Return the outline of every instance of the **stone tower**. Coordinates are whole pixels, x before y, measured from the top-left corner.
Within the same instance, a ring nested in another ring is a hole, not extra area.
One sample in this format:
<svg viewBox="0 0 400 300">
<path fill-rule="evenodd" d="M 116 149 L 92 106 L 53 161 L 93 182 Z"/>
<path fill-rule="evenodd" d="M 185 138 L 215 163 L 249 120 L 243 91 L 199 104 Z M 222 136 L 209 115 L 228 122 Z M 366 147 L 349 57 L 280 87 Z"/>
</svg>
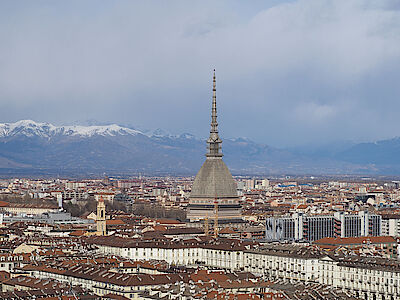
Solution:
<svg viewBox="0 0 400 300">
<path fill-rule="evenodd" d="M 97 216 L 96 220 L 97 228 L 97 235 L 102 236 L 103 236 L 107 235 L 106 226 L 106 213 L 104 200 L 101 196 L 99 200 L 98 199 L 97 210 Z"/>
<path fill-rule="evenodd" d="M 213 89 L 210 136 L 207 141 L 208 146 L 208 150 L 206 154 L 206 159 L 201 168 L 197 174 L 193 184 L 189 201 L 187 217 L 191 222 L 208 219 L 218 218 L 218 224 L 221 224 L 241 221 L 242 217 L 241 208 L 238 197 L 236 184 L 228 168 L 222 159 L 221 146 L 222 141 L 219 136 L 218 129 L 216 99 L 216 78 L 214 69 L 213 82 Z"/>
</svg>

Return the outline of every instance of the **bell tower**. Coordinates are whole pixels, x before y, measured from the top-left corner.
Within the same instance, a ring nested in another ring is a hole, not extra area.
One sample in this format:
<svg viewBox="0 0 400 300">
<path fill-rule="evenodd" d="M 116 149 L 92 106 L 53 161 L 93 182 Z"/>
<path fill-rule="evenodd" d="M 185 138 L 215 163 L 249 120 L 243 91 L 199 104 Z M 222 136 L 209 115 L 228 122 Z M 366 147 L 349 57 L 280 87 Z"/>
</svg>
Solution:
<svg viewBox="0 0 400 300">
<path fill-rule="evenodd" d="M 105 213 L 106 213 L 104 200 L 103 199 L 101 196 L 98 201 L 97 208 L 97 216 L 96 220 L 97 228 L 97 235 L 100 236 L 105 236 L 107 235 L 106 224 L 106 217 Z"/>
</svg>

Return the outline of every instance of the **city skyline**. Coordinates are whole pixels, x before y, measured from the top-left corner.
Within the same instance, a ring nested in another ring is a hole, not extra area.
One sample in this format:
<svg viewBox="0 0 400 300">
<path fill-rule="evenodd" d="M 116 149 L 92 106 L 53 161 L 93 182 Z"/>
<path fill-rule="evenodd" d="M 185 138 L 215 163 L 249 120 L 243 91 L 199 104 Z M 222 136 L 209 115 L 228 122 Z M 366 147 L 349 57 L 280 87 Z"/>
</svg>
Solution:
<svg viewBox="0 0 400 300">
<path fill-rule="evenodd" d="M 400 6 L 395 0 L 283 0 L 159 1 L 105 0 L 35 1 L 22 0 L 0 2 L 0 227 L 0 299 L 199 299 L 239 299 L 243 300 L 292 299 L 394 300 L 400 298 L 400 122 L 398 117 L 400 88 L 396 81 L 400 72 Z"/>
<path fill-rule="evenodd" d="M 8 1 L 1 4 L 0 28 L 2 65 L 0 72 L 1 123 L 24 119 L 68 125 L 78 120 L 97 120 L 101 123 L 113 123 L 151 129 L 161 128 L 172 133 L 190 132 L 199 137 L 206 137 L 211 94 L 208 88 L 212 69 L 216 68 L 219 81 L 220 131 L 223 138 L 244 136 L 261 143 L 280 147 L 329 143 L 339 140 L 372 141 L 400 136 L 399 121 L 397 117 L 399 89 L 394 78 L 398 78 L 400 60 L 398 24 L 400 20 L 399 6 L 393 1 L 382 1 L 378 4 L 370 1 L 273 1 L 268 4 L 258 1 L 251 5 L 240 1 L 199 3 L 171 2 L 167 5 L 158 2 L 98 1 L 58 3 L 47 1 L 33 3 Z"/>
</svg>

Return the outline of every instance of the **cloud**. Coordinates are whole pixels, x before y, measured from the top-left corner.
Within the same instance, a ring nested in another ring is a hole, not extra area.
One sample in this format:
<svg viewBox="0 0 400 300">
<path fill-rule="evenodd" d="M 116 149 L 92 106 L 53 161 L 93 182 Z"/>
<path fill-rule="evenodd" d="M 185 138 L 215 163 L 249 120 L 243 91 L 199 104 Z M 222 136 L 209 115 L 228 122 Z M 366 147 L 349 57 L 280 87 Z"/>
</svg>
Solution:
<svg viewBox="0 0 400 300">
<path fill-rule="evenodd" d="M 329 105 L 324 104 L 320 104 L 312 102 L 307 103 L 303 103 L 305 105 L 296 107 L 295 116 L 300 122 L 314 124 L 322 123 L 329 119 L 334 118 L 337 113 L 337 109 Z"/>
<path fill-rule="evenodd" d="M 148 1 L 80 1 L 56 2 L 52 1 L 26 2 L 3 1 L 0 8 L 0 120 L 9 121 L 24 118 L 63 123 L 79 119 L 95 119 L 152 128 L 160 127 L 173 132 L 191 132 L 203 136 L 207 135 L 209 121 L 211 70 L 217 67 L 218 103 L 222 136 L 245 136 L 274 145 L 288 145 L 316 140 L 357 139 L 374 139 L 397 135 L 400 124 L 396 111 L 400 109 L 399 96 L 400 89 L 396 80 L 400 74 L 400 12 L 397 1 L 325 0 L 299 0 L 295 1 L 276 1 L 268 7 L 261 0 L 253 6 L 246 1 L 201 1 L 197 2 L 171 1 L 167 3 Z"/>
</svg>

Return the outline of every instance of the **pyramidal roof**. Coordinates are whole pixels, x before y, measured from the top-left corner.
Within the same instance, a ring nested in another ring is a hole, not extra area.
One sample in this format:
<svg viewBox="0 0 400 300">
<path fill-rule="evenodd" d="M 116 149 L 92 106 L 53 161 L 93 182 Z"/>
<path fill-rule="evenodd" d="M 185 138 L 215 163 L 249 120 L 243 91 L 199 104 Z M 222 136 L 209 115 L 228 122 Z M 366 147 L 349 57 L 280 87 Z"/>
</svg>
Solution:
<svg viewBox="0 0 400 300">
<path fill-rule="evenodd" d="M 209 159 L 207 158 L 196 176 L 195 180 L 193 184 L 191 194 L 191 198 L 236 198 L 238 197 L 237 193 L 236 184 L 229 170 L 225 164 L 222 159 Z"/>
<path fill-rule="evenodd" d="M 236 184 L 228 168 L 222 159 L 221 146 L 222 141 L 219 137 L 218 130 L 216 100 L 216 80 L 215 71 L 214 69 L 213 84 L 213 91 L 212 108 L 211 123 L 210 136 L 207 141 L 208 147 L 208 151 L 206 155 L 206 160 L 197 174 L 192 187 L 191 198 L 234 198 L 238 197 L 237 193 Z"/>
</svg>

